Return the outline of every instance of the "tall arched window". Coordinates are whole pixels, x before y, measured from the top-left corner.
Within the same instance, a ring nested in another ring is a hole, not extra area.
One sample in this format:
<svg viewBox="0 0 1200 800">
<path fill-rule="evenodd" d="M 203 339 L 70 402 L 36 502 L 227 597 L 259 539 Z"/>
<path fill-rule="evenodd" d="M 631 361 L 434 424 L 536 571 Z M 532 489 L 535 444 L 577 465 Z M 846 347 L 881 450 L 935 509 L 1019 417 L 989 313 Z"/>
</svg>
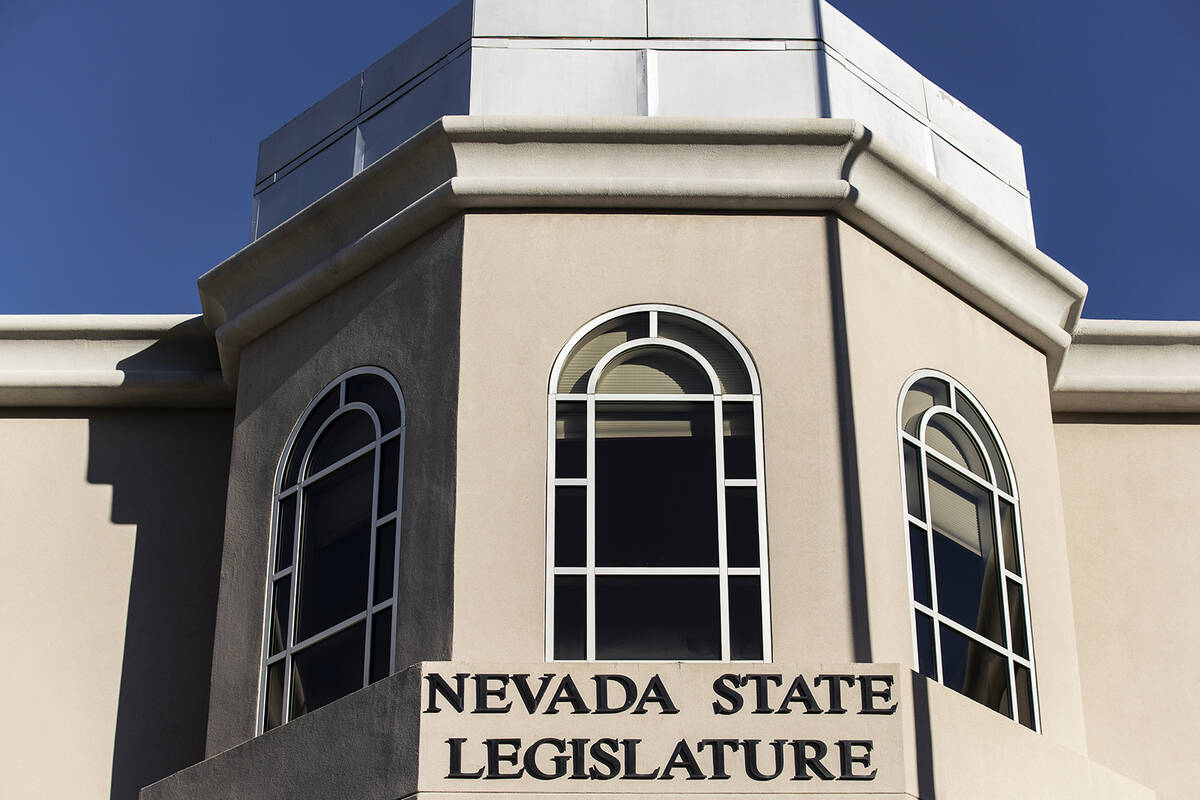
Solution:
<svg viewBox="0 0 1200 800">
<path fill-rule="evenodd" d="M 405 414 L 400 388 L 391 374 L 374 367 L 361 367 L 346 373 L 327 386 L 309 406 L 291 433 L 279 466 L 275 484 L 261 690 L 260 730 L 269 730 L 390 674 L 395 666 L 394 619 L 399 563 L 399 534 Z"/>
<path fill-rule="evenodd" d="M 1035 730 L 1039 729 L 1036 676 L 1034 666 L 1017 487 L 1004 445 L 984 410 L 963 386 L 946 374 L 925 370 L 916 373 L 905 383 L 898 414 L 902 475 L 905 490 L 914 656 L 922 673 Z"/>
<path fill-rule="evenodd" d="M 570 340 L 557 359 L 551 377 L 549 404 L 547 583 L 547 660 L 770 660 L 771 645 L 759 380 L 747 351 L 725 328 L 697 313 L 672 306 L 644 305 L 615 310 L 589 323 Z"/>
</svg>

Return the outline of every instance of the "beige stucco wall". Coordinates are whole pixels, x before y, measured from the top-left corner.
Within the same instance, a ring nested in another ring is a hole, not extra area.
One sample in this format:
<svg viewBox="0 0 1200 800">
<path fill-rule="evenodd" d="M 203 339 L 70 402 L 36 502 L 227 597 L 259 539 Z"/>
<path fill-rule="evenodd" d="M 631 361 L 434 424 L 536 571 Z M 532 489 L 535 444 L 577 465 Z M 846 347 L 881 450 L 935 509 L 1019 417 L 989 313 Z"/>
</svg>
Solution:
<svg viewBox="0 0 1200 800">
<path fill-rule="evenodd" d="M 1200 700 L 1193 690 L 1196 663 L 1200 663 L 1200 596 L 1196 591 L 1200 544 L 1195 495 L 1200 468 L 1200 419 L 1110 416 L 1106 419 L 1075 418 L 1055 425 L 1067 526 L 1088 744 L 1091 756 L 1155 788 L 1161 800 L 1179 800 L 1195 796 L 1194 726 L 1200 715 Z"/>
<path fill-rule="evenodd" d="M 717 320 L 738 336 L 755 360 L 762 386 L 775 660 L 853 660 L 851 615 L 849 611 L 835 378 L 824 217 L 598 214 L 467 214 L 464 240 L 456 530 L 454 659 L 540 661 L 544 656 L 546 416 L 548 377 L 558 352 L 578 329 L 607 310 L 648 301 L 685 306 Z"/>
<path fill-rule="evenodd" d="M 202 758 L 222 510 L 227 476 L 230 414 L 224 411 L 114 411 L 5 413 L 0 423 L 0 638 L 4 643 L 0 682 L 6 689 L 4 723 L 0 727 L 0 797 L 133 799 L 139 787 Z"/>
<path fill-rule="evenodd" d="M 873 660 L 913 664 L 908 583 L 896 419 L 900 389 L 907 377 L 920 368 L 939 369 L 961 381 L 989 412 L 1009 452 L 1017 480 L 1023 526 L 1043 737 L 1080 753 L 1086 753 L 1066 544 L 1059 490 L 1057 462 L 1043 355 L 845 223 L 838 225 L 844 282 L 849 364 L 859 471 Z M 949 696 L 948 706 L 973 703 L 964 697 Z M 950 739 L 943 746 L 957 749 Z"/>
</svg>

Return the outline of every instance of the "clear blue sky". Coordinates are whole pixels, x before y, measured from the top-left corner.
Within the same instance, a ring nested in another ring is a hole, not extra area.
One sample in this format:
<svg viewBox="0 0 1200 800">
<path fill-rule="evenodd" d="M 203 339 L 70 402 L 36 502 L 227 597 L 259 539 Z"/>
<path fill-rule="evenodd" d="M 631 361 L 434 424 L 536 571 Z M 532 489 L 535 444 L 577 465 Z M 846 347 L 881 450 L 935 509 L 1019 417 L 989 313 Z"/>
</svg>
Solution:
<svg viewBox="0 0 1200 800">
<path fill-rule="evenodd" d="M 453 0 L 344 0 L 340 3 L 210 0 L 200 3 L 124 0 L 96 3 L 61 0 L 0 0 L 0 313 L 186 312 L 199 310 L 194 279 L 247 243 L 251 190 L 259 141 L 453 4 Z M 835 5 L 923 73 L 1023 144 L 1039 246 L 1090 285 L 1086 316 L 1200 320 L 1200 273 L 1191 237 L 1200 206 L 1190 190 L 1200 184 L 1200 99 L 1200 5 L 1192 0 L 1006 0 L 834 0 Z"/>
</svg>

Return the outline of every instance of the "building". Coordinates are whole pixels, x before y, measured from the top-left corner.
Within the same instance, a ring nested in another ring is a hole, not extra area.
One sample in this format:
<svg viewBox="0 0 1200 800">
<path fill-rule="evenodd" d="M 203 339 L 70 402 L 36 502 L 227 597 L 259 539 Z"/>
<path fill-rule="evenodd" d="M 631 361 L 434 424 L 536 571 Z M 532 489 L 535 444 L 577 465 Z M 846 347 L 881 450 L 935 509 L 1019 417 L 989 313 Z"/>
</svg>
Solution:
<svg viewBox="0 0 1200 800">
<path fill-rule="evenodd" d="M 251 244 L 199 279 L 204 317 L 8 317 L 0 325 L 0 427 L 5 684 L 14 688 L 4 728 L 4 796 L 188 798 L 408 798 L 546 794 L 939 798 L 1185 798 L 1194 794 L 1188 733 L 1200 706 L 1189 690 L 1200 648 L 1191 485 L 1200 465 L 1200 323 L 1086 320 L 1084 283 L 1036 249 L 1019 147 L 821 2 L 467 0 L 262 143 Z"/>
</svg>

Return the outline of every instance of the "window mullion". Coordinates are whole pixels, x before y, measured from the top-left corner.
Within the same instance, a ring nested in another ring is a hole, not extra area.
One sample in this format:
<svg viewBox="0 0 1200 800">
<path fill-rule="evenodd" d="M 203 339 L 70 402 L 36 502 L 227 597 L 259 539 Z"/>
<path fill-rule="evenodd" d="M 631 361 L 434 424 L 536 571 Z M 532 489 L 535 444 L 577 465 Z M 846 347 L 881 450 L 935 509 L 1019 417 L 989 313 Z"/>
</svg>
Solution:
<svg viewBox="0 0 1200 800">
<path fill-rule="evenodd" d="M 587 570 L 585 591 L 586 595 L 586 628 L 585 661 L 596 661 L 596 567 L 595 546 L 596 470 L 595 466 L 596 398 L 594 394 L 589 394 L 587 401 L 586 442 L 586 475 L 587 479 L 586 502 L 586 566 Z"/>
<path fill-rule="evenodd" d="M 713 409 L 715 438 L 714 449 L 716 480 L 718 553 L 719 583 L 720 633 L 721 660 L 726 662 L 731 658 L 728 557 L 727 541 L 725 472 L 724 465 L 723 409 L 720 394 L 713 399 Z"/>
<path fill-rule="evenodd" d="M 752 400 L 754 432 L 756 493 L 758 519 L 759 553 L 759 579 L 761 603 L 763 660 L 768 662 L 773 660 L 773 646 L 769 578 L 769 561 L 765 496 L 765 464 L 764 439 L 761 396 L 755 394 Z"/>
<path fill-rule="evenodd" d="M 547 453 L 546 550 L 545 632 L 544 639 L 545 661 L 550 662 L 554 660 L 555 633 L 555 567 L 556 563 L 555 540 L 555 499 L 557 480 L 556 449 L 557 395 L 552 392 L 548 396 L 547 419 Z M 587 487 L 586 477 L 583 485 Z"/>
<path fill-rule="evenodd" d="M 379 483 L 382 475 L 381 466 L 382 449 L 377 438 L 374 444 L 374 471 L 372 483 L 371 518 L 369 544 L 368 570 L 366 592 L 366 602 L 367 616 L 365 621 L 364 642 L 363 675 L 362 687 L 370 683 L 370 670 L 372 651 L 374 616 L 371 612 L 374 598 L 374 584 L 376 567 L 377 531 L 379 512 Z M 398 549 L 398 539 L 393 546 Z"/>
</svg>

